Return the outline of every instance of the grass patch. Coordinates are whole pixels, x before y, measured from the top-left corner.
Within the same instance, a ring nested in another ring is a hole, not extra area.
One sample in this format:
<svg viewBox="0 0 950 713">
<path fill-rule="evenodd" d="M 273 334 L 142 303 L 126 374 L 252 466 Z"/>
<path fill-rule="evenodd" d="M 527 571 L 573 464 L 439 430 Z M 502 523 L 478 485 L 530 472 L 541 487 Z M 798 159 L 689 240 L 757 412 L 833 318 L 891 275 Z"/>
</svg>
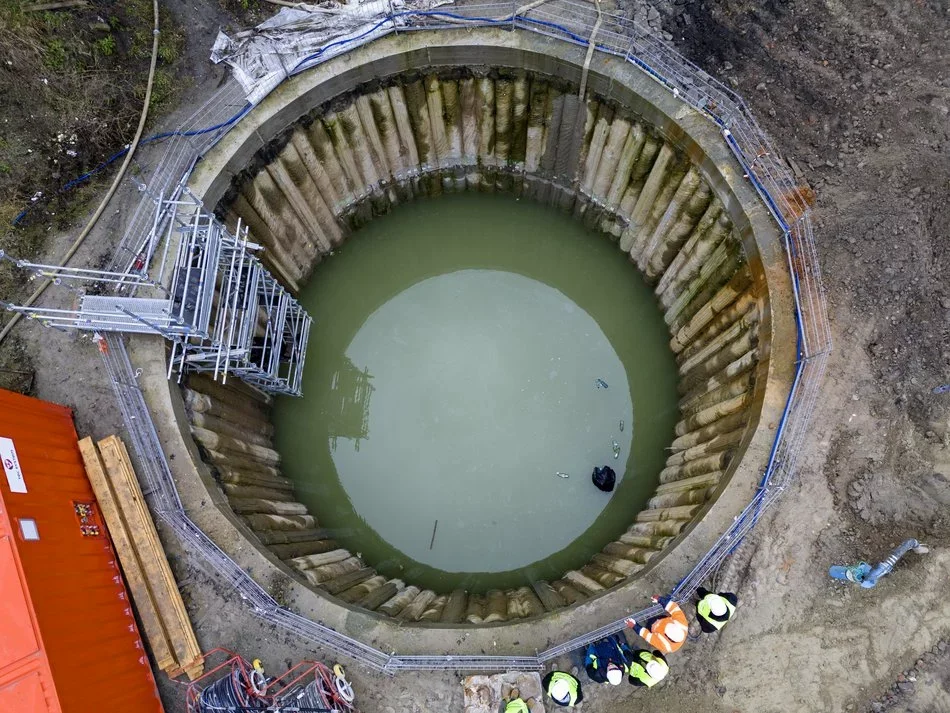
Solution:
<svg viewBox="0 0 950 713">
<path fill-rule="evenodd" d="M 13 232 L 62 225 L 62 216 L 70 213 L 65 204 L 82 196 L 74 190 L 63 196 L 59 191 L 68 181 L 91 170 L 134 137 L 147 79 L 153 38 L 153 6 L 151 0 L 90 0 L 90 6 L 65 10 L 25 13 L 19 0 L 0 0 L 0 46 L 6 71 L 0 73 L 0 86 L 5 120 L 0 145 L 0 231 L 10 231 L 10 221 L 29 207 L 26 217 L 19 221 Z M 168 12 L 160 8 L 159 50 L 150 112 L 171 105 L 180 85 L 180 64 L 185 38 Z"/>
<path fill-rule="evenodd" d="M 175 95 L 174 72 L 169 68 L 158 68 L 155 73 L 153 82 L 152 93 L 150 100 L 150 110 L 154 110 L 159 109 L 168 104 Z"/>
<path fill-rule="evenodd" d="M 110 57 L 116 52 L 117 46 L 115 38 L 110 34 L 95 41 L 94 47 L 98 54 L 104 57 Z"/>
<path fill-rule="evenodd" d="M 44 57 L 43 61 L 45 66 L 51 69 L 63 69 L 66 65 L 67 57 L 66 46 L 64 42 L 58 39 L 51 39 L 47 44 L 44 53 Z"/>
</svg>

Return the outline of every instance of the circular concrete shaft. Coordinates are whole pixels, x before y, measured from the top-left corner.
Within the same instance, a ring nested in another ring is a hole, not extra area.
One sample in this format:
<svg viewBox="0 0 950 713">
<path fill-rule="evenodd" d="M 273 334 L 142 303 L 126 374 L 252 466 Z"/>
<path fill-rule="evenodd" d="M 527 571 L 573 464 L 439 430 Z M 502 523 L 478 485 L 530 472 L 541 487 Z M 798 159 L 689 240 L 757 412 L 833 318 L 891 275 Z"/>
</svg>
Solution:
<svg viewBox="0 0 950 713">
<path fill-rule="evenodd" d="M 670 332 L 680 374 L 681 417 L 658 491 L 625 535 L 584 566 L 555 581 L 481 596 L 422 590 L 405 581 L 383 581 L 352 552 L 335 550 L 315 521 L 288 498 L 276 453 L 268 445 L 268 404 L 244 389 L 192 379 L 182 397 L 173 390 L 151 397 L 163 438 L 179 459 L 185 506 L 216 541 L 266 587 L 279 586 L 283 600 L 301 613 L 400 653 L 441 651 L 451 638 L 453 653 L 499 650 L 532 652 L 635 610 L 649 594 L 670 588 L 710 546 L 749 499 L 766 461 L 793 372 L 794 336 L 789 282 L 778 233 L 713 124 L 676 100 L 636 68 L 616 58 L 594 56 L 583 102 L 576 97 L 584 50 L 538 36 L 489 30 L 413 33 L 382 39 L 285 82 L 256 108 L 206 156 L 191 179 L 192 190 L 230 222 L 242 217 L 265 248 L 269 266 L 293 289 L 299 289 L 324 254 L 389 205 L 448 190 L 505 190 L 564 210 L 615 239 L 654 288 Z M 441 629 L 465 624 L 507 622 L 503 629 L 448 636 Z M 250 423 L 256 440 L 251 449 L 241 438 Z M 197 508 L 210 493 L 220 508 Z M 162 358 L 145 359 L 157 373 Z M 406 621 L 422 622 L 407 635 Z"/>
</svg>

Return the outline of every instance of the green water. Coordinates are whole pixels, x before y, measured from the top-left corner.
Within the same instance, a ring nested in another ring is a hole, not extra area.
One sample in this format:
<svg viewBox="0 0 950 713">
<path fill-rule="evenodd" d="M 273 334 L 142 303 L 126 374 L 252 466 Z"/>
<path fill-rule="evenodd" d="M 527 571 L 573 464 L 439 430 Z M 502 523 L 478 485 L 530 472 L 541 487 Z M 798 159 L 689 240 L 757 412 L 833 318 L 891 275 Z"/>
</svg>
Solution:
<svg viewBox="0 0 950 713">
<path fill-rule="evenodd" d="M 300 300 L 314 317 L 304 377 L 302 399 L 280 398 L 275 407 L 276 440 L 285 475 L 295 482 L 298 496 L 339 543 L 385 575 L 444 592 L 461 586 L 473 592 L 553 578 L 580 566 L 627 527 L 654 490 L 677 415 L 676 374 L 665 327 L 650 290 L 615 244 L 553 210 L 505 196 L 469 194 L 416 202 L 374 220 L 318 268 Z M 610 494 L 595 489 L 589 477 L 595 465 L 610 465 L 617 473 L 618 487 Z"/>
</svg>

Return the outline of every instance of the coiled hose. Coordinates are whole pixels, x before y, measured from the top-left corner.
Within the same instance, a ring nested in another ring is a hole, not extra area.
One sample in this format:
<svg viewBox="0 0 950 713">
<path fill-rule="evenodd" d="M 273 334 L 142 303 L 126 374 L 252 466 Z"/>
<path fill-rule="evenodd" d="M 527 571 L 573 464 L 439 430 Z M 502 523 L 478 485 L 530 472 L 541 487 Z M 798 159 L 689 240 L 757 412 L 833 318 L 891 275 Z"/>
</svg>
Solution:
<svg viewBox="0 0 950 713">
<path fill-rule="evenodd" d="M 226 712 L 233 713 L 251 711 L 266 710 L 268 706 L 267 702 L 258 696 L 249 693 L 246 677 L 241 667 L 234 665 L 229 675 L 216 681 L 201 692 L 197 702 L 197 709 L 199 713 L 215 713 Z"/>
</svg>

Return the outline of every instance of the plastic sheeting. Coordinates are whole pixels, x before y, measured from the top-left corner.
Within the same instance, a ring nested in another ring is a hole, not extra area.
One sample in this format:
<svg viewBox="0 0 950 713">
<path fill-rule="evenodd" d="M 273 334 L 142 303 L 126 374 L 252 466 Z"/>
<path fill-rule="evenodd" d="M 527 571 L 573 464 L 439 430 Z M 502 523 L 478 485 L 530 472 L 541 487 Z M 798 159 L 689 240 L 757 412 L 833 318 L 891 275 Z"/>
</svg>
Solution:
<svg viewBox="0 0 950 713">
<path fill-rule="evenodd" d="M 408 13 L 428 10 L 442 5 L 451 4 L 453 0 L 370 0 L 348 4 L 304 5 L 282 9 L 271 18 L 252 29 L 229 36 L 220 31 L 211 52 L 211 62 L 228 64 L 244 90 L 249 101 L 256 104 L 286 78 L 315 63 L 346 52 L 361 44 L 389 33 L 395 28 L 408 23 Z"/>
</svg>

